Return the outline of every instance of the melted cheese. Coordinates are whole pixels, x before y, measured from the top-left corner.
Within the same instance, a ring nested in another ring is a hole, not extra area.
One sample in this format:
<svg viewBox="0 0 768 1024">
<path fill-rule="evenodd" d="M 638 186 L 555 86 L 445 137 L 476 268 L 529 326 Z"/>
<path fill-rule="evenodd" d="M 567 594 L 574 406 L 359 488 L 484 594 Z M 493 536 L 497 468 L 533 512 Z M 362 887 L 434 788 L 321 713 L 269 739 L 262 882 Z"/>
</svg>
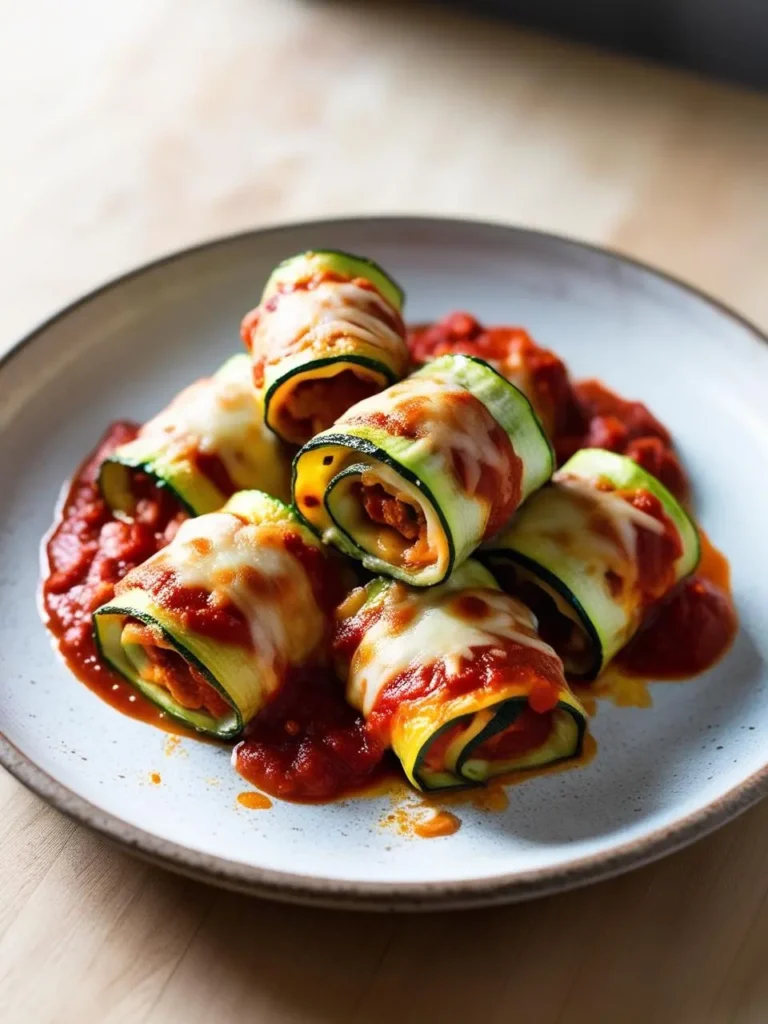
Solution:
<svg viewBox="0 0 768 1024">
<path fill-rule="evenodd" d="M 264 357 L 269 364 L 276 364 L 286 357 L 301 351 L 314 350 L 320 355 L 333 354 L 333 349 L 341 342 L 350 340 L 380 350 L 388 362 L 401 369 L 407 357 L 403 336 L 392 328 L 381 316 L 393 313 L 385 300 L 377 293 L 349 282 L 326 281 L 311 290 L 303 289 L 277 294 L 270 299 L 275 309 L 264 307 L 252 336 L 252 351 L 254 358 Z"/>
<path fill-rule="evenodd" d="M 628 556 L 634 559 L 636 552 L 637 529 L 645 529 L 662 536 L 665 531 L 664 523 L 644 511 L 638 509 L 617 492 L 600 490 L 593 483 L 565 474 L 556 474 L 555 479 L 558 486 L 582 497 L 592 504 L 593 508 L 609 521 Z"/>
<path fill-rule="evenodd" d="M 301 564 L 283 545 L 283 530 L 279 524 L 246 524 L 239 517 L 221 511 L 185 521 L 171 544 L 152 558 L 146 565 L 166 563 L 173 568 L 176 582 L 179 587 L 200 588 L 209 591 L 211 603 L 232 604 L 242 613 L 247 623 L 253 644 L 265 671 L 266 691 L 271 692 L 279 683 L 278 672 L 281 666 L 298 663 L 308 657 L 322 638 L 325 626 L 324 617 L 314 598 L 310 584 Z M 257 574 L 258 586 L 249 581 L 248 569 Z"/>
<path fill-rule="evenodd" d="M 555 652 L 536 635 L 536 619 L 525 605 L 502 592 L 484 588 L 458 589 L 450 582 L 425 592 L 408 591 L 400 587 L 389 587 L 382 598 L 385 606 L 381 615 L 367 631 L 352 660 L 347 695 L 351 703 L 366 715 L 370 714 L 385 687 L 410 667 L 417 665 L 436 666 L 441 662 L 448 677 L 459 674 L 463 660 L 472 661 L 479 650 L 497 649 L 506 650 L 511 643 L 530 648 L 557 659 Z M 462 616 L 455 598 L 459 597 L 476 597 L 488 607 L 488 614 L 481 619 Z M 403 609 L 409 605 L 415 614 L 403 616 Z M 404 619 L 408 625 L 398 630 L 397 622 Z"/>
<path fill-rule="evenodd" d="M 466 491 L 471 496 L 475 494 L 485 470 L 504 471 L 507 464 L 506 455 L 492 440 L 488 427 L 490 414 L 479 400 L 466 401 L 467 390 L 456 384 L 448 373 L 432 372 L 428 374 L 418 374 L 394 385 L 385 391 L 357 403 L 339 420 L 338 427 L 350 419 L 358 423 L 373 414 L 384 412 L 389 415 L 413 418 L 418 408 L 418 437 L 409 448 L 413 458 L 421 460 L 436 456 L 442 463 L 443 471 L 457 477 L 454 454 L 461 456 L 466 482 Z"/>
<path fill-rule="evenodd" d="M 182 391 L 168 407 L 142 427 L 139 437 L 142 443 L 167 453 L 170 458 L 186 458 L 195 452 L 216 455 L 221 459 L 233 481 L 238 487 L 249 487 L 260 481 L 269 469 L 269 462 L 279 458 L 276 438 L 265 428 L 262 405 L 253 385 L 251 364 L 247 354 L 233 359 L 214 377 L 198 381 Z"/>
</svg>

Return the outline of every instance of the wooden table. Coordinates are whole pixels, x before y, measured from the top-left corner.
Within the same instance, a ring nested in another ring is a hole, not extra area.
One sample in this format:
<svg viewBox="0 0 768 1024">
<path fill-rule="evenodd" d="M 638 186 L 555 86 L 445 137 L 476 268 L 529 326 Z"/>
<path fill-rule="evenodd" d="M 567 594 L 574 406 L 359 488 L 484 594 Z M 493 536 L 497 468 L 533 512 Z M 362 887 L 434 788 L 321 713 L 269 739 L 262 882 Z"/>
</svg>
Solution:
<svg viewBox="0 0 768 1024">
<path fill-rule="evenodd" d="M 1 348 L 69 299 L 137 263 L 210 236 L 273 222 L 326 215 L 385 211 L 464 215 L 529 225 L 602 242 L 671 270 L 768 325 L 768 99 L 486 23 L 398 5 L 287 0 L 134 0 L 124 3 L 39 0 L 0 8 L 0 126 L 4 140 L 0 197 Z M 134 1022 L 432 1022 L 641 1024 L 768 1021 L 768 802 L 693 848 L 630 875 L 574 893 L 505 909 L 418 917 L 361 915 L 284 907 L 216 891 L 134 861 L 70 822 L 2 774 L 0 778 L 0 1019 L 6 1024 Z"/>
</svg>

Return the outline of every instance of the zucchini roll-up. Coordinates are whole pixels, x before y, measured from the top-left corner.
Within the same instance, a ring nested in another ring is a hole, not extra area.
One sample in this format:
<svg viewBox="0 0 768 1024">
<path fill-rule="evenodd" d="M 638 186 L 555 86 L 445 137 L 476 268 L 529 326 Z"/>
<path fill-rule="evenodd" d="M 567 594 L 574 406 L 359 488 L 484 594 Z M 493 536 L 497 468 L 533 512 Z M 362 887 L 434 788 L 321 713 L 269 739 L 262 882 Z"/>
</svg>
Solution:
<svg viewBox="0 0 768 1024">
<path fill-rule="evenodd" d="M 506 772 L 544 765 L 579 755 L 586 727 L 586 714 L 565 683 L 561 659 L 537 634 L 534 615 L 520 602 L 501 591 L 490 573 L 476 560 L 469 560 L 442 585 L 420 591 L 381 577 L 349 595 L 338 610 L 334 648 L 340 672 L 346 680 L 347 700 L 364 715 L 368 728 L 381 745 L 391 747 L 400 760 L 409 780 L 420 789 L 433 790 L 479 784 Z"/>
<path fill-rule="evenodd" d="M 304 445 L 294 461 L 294 501 L 307 522 L 327 541 L 359 560 L 373 573 L 390 575 L 416 586 L 434 585 L 446 579 L 483 540 L 492 536 L 505 525 L 517 507 L 549 478 L 554 467 L 551 446 L 527 398 L 485 362 L 465 355 L 444 355 L 393 387 L 352 407 L 330 428 Z"/>
<path fill-rule="evenodd" d="M 281 263 L 268 280 L 259 306 L 245 317 L 242 327 L 242 338 L 252 354 L 254 381 L 264 389 L 266 424 L 286 442 L 301 444 L 331 424 L 350 406 L 399 379 L 406 373 L 409 359 L 401 313 L 404 296 L 398 285 L 372 261 L 340 252 L 318 251 L 300 254 Z"/>
<path fill-rule="evenodd" d="M 629 458 L 599 449 L 584 449 L 576 453 L 554 476 L 551 484 L 540 491 L 517 513 L 511 525 L 479 553 L 505 589 L 523 599 L 536 613 L 542 634 L 562 656 L 569 677 L 593 680 L 637 631 L 650 607 L 667 595 L 679 580 L 694 571 L 699 559 L 699 537 L 695 524 L 670 492 L 654 477 Z"/>
<path fill-rule="evenodd" d="M 200 380 L 183 390 L 163 411 L 143 425 L 135 439 L 121 446 L 101 465 L 99 483 L 104 498 L 114 511 L 130 516 L 135 515 L 141 499 L 151 493 L 153 487 L 171 493 L 191 516 L 219 510 L 231 495 L 241 489 L 258 488 L 282 499 L 288 497 L 290 474 L 290 456 L 264 424 L 262 402 L 253 385 L 250 362 L 246 354 L 230 358 L 213 377 Z"/>
<path fill-rule="evenodd" d="M 221 511 L 185 521 L 170 544 L 126 575 L 116 587 L 113 599 L 94 613 L 94 629 L 101 656 L 161 709 L 201 732 L 224 738 L 234 737 L 280 687 L 292 669 L 319 655 L 328 636 L 335 573 L 318 541 L 284 503 L 256 490 L 236 494 Z"/>
</svg>

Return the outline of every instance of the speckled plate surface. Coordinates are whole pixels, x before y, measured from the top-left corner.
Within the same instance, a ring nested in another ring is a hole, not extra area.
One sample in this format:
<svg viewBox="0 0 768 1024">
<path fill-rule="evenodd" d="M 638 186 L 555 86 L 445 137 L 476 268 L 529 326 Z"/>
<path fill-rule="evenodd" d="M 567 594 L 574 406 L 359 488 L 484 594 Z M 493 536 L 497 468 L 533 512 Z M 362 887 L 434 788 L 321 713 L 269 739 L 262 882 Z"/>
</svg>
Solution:
<svg viewBox="0 0 768 1024">
<path fill-rule="evenodd" d="M 735 315 L 679 284 L 610 254 L 550 236 L 496 226 L 424 218 L 328 221 L 251 233 L 183 252 L 118 280 L 62 312 L 18 345 L 0 366 L 0 753 L 0 759 L 18 778 L 61 810 L 143 855 L 205 880 L 279 898 L 332 905 L 411 909 L 485 904 L 551 892 L 615 873 L 672 851 L 728 820 L 768 791 L 768 551 L 764 512 L 768 504 L 768 345 L 759 333 Z M 622 393 L 645 400 L 675 434 L 694 485 L 699 518 L 730 558 L 742 628 L 734 648 L 716 669 L 686 684 L 654 684 L 652 709 L 618 708 L 603 702 L 591 726 L 600 750 L 589 766 L 516 785 L 503 814 L 461 807 L 462 828 L 453 836 L 429 841 L 404 837 L 381 824 L 392 805 L 383 797 L 312 808 L 282 803 L 258 813 L 239 806 L 235 796 L 247 787 L 230 768 L 228 750 L 186 739 L 169 746 L 166 734 L 116 713 L 75 679 L 55 654 L 37 611 L 38 549 L 62 485 L 111 419 L 148 417 L 189 381 L 212 370 L 238 346 L 238 320 L 257 298 L 268 270 L 284 256 L 307 247 L 332 247 L 367 253 L 392 271 L 408 290 L 408 319 L 425 320 L 461 306 L 492 322 L 520 322 L 567 360 L 575 375 L 599 376 Z"/>
</svg>

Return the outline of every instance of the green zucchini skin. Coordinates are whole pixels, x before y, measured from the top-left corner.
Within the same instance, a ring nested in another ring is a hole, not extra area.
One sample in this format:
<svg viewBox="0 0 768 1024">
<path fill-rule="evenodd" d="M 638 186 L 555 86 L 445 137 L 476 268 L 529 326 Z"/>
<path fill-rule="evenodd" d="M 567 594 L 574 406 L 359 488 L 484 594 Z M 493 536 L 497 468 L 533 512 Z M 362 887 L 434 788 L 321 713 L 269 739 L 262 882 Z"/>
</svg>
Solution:
<svg viewBox="0 0 768 1024">
<path fill-rule="evenodd" d="M 379 377 L 382 390 L 400 379 L 391 368 L 384 363 L 361 355 L 345 355 L 342 359 L 338 356 L 314 359 L 310 363 L 302 362 L 275 376 L 266 389 L 264 402 L 266 413 L 265 423 L 275 436 L 290 443 L 282 434 L 274 419 L 270 418 L 269 411 L 280 390 L 285 388 L 295 377 L 305 377 L 309 367 L 315 372 L 324 368 L 338 367 L 343 363 L 345 368 L 360 367 Z"/>
<path fill-rule="evenodd" d="M 433 775 L 425 771 L 424 765 L 431 746 L 440 736 L 442 732 L 472 717 L 467 715 L 450 721 L 426 741 L 417 756 L 413 769 L 413 776 L 418 788 L 431 793 L 482 786 L 497 774 L 506 774 L 505 772 L 493 773 L 483 780 L 475 776 L 469 770 L 468 766 L 474 752 L 487 740 L 511 726 L 522 710 L 526 708 L 528 701 L 524 696 L 501 701 L 492 707 L 493 717 L 487 726 L 464 747 L 456 762 L 454 775 Z M 554 710 L 573 723 L 572 735 L 561 745 L 546 752 L 539 763 L 532 763 L 513 770 L 523 771 L 540 766 L 547 766 L 578 758 L 582 755 L 588 722 L 586 713 L 581 705 L 574 699 L 560 701 Z"/>
<path fill-rule="evenodd" d="M 264 426 L 263 398 L 254 390 L 250 360 L 246 354 L 239 354 L 228 360 L 211 378 L 197 382 L 180 393 L 169 406 L 143 426 L 134 440 L 118 447 L 100 466 L 98 483 L 104 499 L 113 511 L 128 516 L 133 515 L 136 507 L 131 485 L 134 473 L 142 472 L 151 478 L 157 488 L 172 493 L 182 510 L 193 516 L 215 511 L 223 506 L 232 492 L 224 490 L 200 470 L 195 458 L 197 452 L 218 456 L 236 489 L 260 488 L 280 498 L 288 498 L 291 455 Z"/>
<path fill-rule="evenodd" d="M 590 533 L 584 510 L 590 487 L 595 495 L 595 509 L 605 509 L 597 483 L 608 484 L 620 491 L 645 490 L 655 496 L 678 533 L 682 551 L 675 564 L 673 585 L 695 571 L 700 557 L 700 538 L 694 521 L 673 496 L 656 478 L 625 456 L 599 449 L 583 449 L 571 458 L 554 477 L 552 483 L 532 498 L 517 514 L 507 529 L 483 547 L 477 555 L 496 575 L 501 584 L 516 594 L 533 585 L 547 595 L 546 602 L 574 624 L 580 653 L 576 655 L 560 648 L 569 678 L 591 682 L 636 633 L 643 620 L 642 595 L 624 585 L 616 596 L 608 584 L 609 574 L 616 578 L 617 566 L 595 554 L 595 548 L 589 546 Z M 583 485 L 575 496 L 568 486 L 569 480 Z M 568 541 L 580 537 L 580 547 Z"/>
<path fill-rule="evenodd" d="M 163 711 L 200 732 L 221 739 L 233 739 L 281 685 L 290 669 L 322 655 L 330 610 L 319 606 L 312 581 L 295 547 L 297 536 L 305 546 L 322 550 L 317 538 L 302 524 L 288 505 L 259 491 L 234 494 L 223 510 L 185 521 L 171 543 L 131 572 L 118 584 L 114 598 L 93 613 L 93 628 L 100 656 Z M 125 629 L 134 620 L 149 627 L 159 640 L 149 646 L 169 647 L 205 680 L 229 707 L 226 713 L 184 707 L 159 680 L 146 647 L 147 639 Z M 206 631 L 202 624 L 191 625 L 184 598 L 186 587 L 193 597 L 203 588 L 219 607 L 232 606 L 238 613 L 247 635 Z M 255 589 L 247 582 L 255 574 Z M 271 581 L 271 588 L 264 588 L 263 579 Z"/>
<path fill-rule="evenodd" d="M 262 300 L 268 298 L 284 284 L 289 284 L 298 279 L 310 277 L 318 273 L 329 271 L 351 279 L 359 277 L 369 280 L 396 310 L 402 311 L 406 298 L 404 289 L 377 263 L 371 259 L 339 250 L 325 249 L 308 251 L 285 259 L 275 269 L 270 276 L 264 289 Z"/>
<path fill-rule="evenodd" d="M 347 700 L 365 716 L 378 739 L 392 746 L 410 782 L 420 790 L 434 791 L 480 785 L 496 775 L 578 756 L 582 749 L 587 714 L 565 684 L 561 664 L 554 652 L 537 638 L 531 611 L 501 592 L 491 573 L 471 558 L 443 584 L 426 590 L 396 587 L 390 578 L 378 577 L 353 596 L 348 610 L 342 606 L 336 614 L 347 653 L 350 635 L 358 634 L 357 646 L 349 661 L 338 666 L 347 687 Z M 545 743 L 501 762 L 475 757 L 475 753 L 488 738 L 508 728 L 528 703 L 533 688 L 542 678 L 555 687 L 550 734 Z M 456 693 L 446 682 L 456 670 L 466 673 L 482 651 L 499 651 L 506 652 L 510 666 L 526 665 L 527 672 L 507 672 L 502 661 L 491 684 L 484 668 L 479 668 L 477 687 L 463 685 Z M 414 691 L 400 684 L 416 664 L 445 682 Z M 458 725 L 462 727 L 435 763 L 427 764 L 435 744 Z M 386 699 L 386 719 L 380 719 L 381 698 Z M 389 704 L 394 693 L 400 693 L 400 707 Z M 462 668 L 455 668 L 457 657 L 466 658 Z"/>
<path fill-rule="evenodd" d="M 487 419 L 506 435 L 520 473 L 518 505 L 548 480 L 554 467 L 554 452 L 527 397 L 483 360 L 462 355 L 447 355 L 428 364 L 406 380 L 352 407 L 331 427 L 306 443 L 294 459 L 292 486 L 295 506 L 304 519 L 322 538 L 363 563 L 370 572 L 389 575 L 415 586 L 437 586 L 470 556 L 500 513 L 502 523 L 515 509 L 508 495 L 494 495 L 489 499 L 471 490 L 455 460 L 455 451 L 470 452 L 463 473 L 475 473 L 478 483 L 485 473 L 513 471 L 493 439 Z M 427 533 L 431 556 L 426 565 L 409 564 L 400 536 L 366 517 L 354 485 L 362 482 L 363 474 L 372 475 L 387 491 L 409 505 Z M 420 403 L 424 415 L 415 439 L 388 426 L 397 422 L 401 411 L 416 403 Z"/>
<path fill-rule="evenodd" d="M 331 423 L 345 403 L 352 404 L 361 394 L 378 392 L 404 375 L 410 362 L 401 315 L 404 298 L 403 290 L 376 264 L 360 256 L 328 250 L 304 252 L 282 262 L 273 272 L 264 288 L 259 307 L 243 320 L 243 337 L 252 355 L 256 379 L 264 384 L 266 425 L 287 443 L 300 444 Z"/>
<path fill-rule="evenodd" d="M 166 714 L 188 727 L 217 739 L 228 740 L 236 738 L 242 730 L 244 723 L 240 710 L 230 699 L 216 677 L 177 637 L 173 632 L 161 626 L 156 617 L 129 606 L 110 603 L 103 606 L 94 613 L 93 630 L 97 651 L 101 659 L 109 665 Z M 232 713 L 228 719 L 218 720 L 206 713 L 184 708 L 173 700 L 167 690 L 148 684 L 135 674 L 123 659 L 119 657 L 113 645 L 109 641 L 109 619 L 119 619 L 121 629 L 127 619 L 134 618 L 161 632 L 164 638 L 183 659 L 195 668 L 231 707 Z"/>
</svg>

